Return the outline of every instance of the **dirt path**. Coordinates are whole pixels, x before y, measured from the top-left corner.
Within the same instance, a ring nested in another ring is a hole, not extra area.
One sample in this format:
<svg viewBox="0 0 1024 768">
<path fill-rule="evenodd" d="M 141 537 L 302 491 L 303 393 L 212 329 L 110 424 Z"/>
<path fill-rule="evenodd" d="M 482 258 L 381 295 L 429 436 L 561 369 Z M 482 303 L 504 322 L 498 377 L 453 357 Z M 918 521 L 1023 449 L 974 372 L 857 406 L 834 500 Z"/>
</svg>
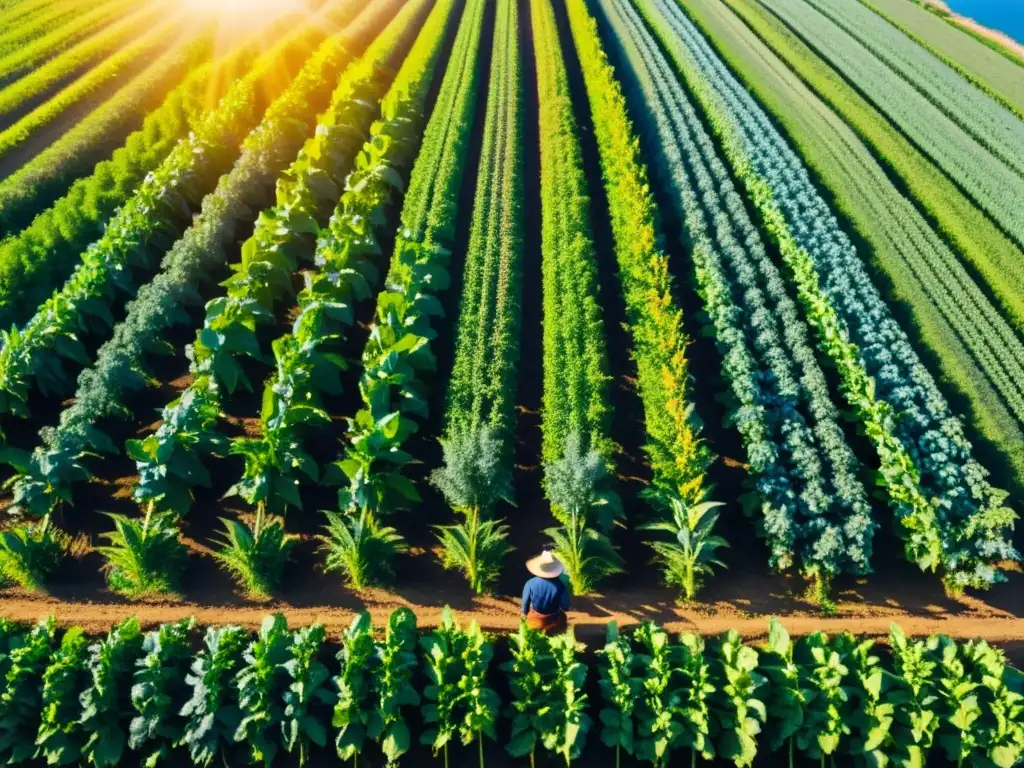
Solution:
<svg viewBox="0 0 1024 768">
<path fill-rule="evenodd" d="M 203 625 L 233 623 L 255 629 L 266 614 L 281 610 L 294 627 L 320 621 L 334 634 L 349 625 L 354 611 L 368 610 L 380 626 L 395 607 L 406 606 L 414 609 L 422 626 L 437 625 L 443 605 L 451 601 L 461 621 L 476 620 L 486 631 L 513 631 L 519 623 L 518 602 L 512 597 L 471 597 L 425 589 L 422 595 L 406 589 L 402 595 L 377 589 L 351 595 L 345 602 L 314 604 L 283 601 L 265 603 L 133 602 L 114 599 L 80 601 L 65 597 L 28 595 L 13 588 L 0 592 L 0 615 L 19 621 L 32 621 L 51 613 L 63 624 L 79 624 L 91 633 L 107 631 L 111 624 L 133 613 L 147 627 L 193 615 Z M 1024 654 L 1024 620 L 1011 613 L 966 597 L 948 606 L 928 606 L 927 610 L 912 612 L 900 607 L 840 600 L 836 616 L 823 617 L 809 606 L 784 613 L 785 626 L 795 635 L 821 630 L 831 633 L 845 631 L 880 638 L 886 635 L 892 622 L 898 623 L 911 636 L 942 633 L 959 638 L 980 638 L 1011 646 Z M 651 618 L 673 631 L 697 631 L 710 635 L 734 628 L 749 640 L 765 637 L 770 612 L 744 611 L 724 602 L 686 606 L 675 604 L 669 591 L 646 588 L 636 592 L 610 592 L 605 595 L 577 599 L 570 618 L 580 637 L 594 642 L 602 637 L 607 623 L 614 620 L 624 627 Z"/>
</svg>

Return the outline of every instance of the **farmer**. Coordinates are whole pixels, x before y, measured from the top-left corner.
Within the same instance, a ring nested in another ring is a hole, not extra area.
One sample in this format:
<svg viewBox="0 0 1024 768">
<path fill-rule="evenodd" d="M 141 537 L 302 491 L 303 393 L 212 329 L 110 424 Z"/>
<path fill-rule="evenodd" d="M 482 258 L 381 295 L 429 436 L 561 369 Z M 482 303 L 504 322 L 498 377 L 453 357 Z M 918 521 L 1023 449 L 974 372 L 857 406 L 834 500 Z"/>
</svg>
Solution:
<svg viewBox="0 0 1024 768">
<path fill-rule="evenodd" d="M 569 608 L 569 589 L 562 577 L 566 566 L 546 546 L 541 554 L 527 561 L 525 566 L 533 576 L 525 584 L 522 595 L 522 612 L 528 627 L 542 631 L 549 635 L 565 632 L 567 628 L 567 620 L 565 611 Z"/>
</svg>

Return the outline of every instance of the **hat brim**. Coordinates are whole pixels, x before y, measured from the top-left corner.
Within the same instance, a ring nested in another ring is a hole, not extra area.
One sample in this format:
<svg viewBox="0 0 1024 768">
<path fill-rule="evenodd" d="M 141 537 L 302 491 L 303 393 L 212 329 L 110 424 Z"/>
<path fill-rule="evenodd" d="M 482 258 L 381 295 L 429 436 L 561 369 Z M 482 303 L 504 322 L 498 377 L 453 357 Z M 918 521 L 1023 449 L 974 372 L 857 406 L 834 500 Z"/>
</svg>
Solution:
<svg viewBox="0 0 1024 768">
<path fill-rule="evenodd" d="M 544 578 L 555 578 L 562 575 L 565 571 L 565 564 L 557 560 L 553 562 L 541 563 L 538 557 L 527 561 L 526 565 L 527 569 L 531 574 Z"/>
</svg>

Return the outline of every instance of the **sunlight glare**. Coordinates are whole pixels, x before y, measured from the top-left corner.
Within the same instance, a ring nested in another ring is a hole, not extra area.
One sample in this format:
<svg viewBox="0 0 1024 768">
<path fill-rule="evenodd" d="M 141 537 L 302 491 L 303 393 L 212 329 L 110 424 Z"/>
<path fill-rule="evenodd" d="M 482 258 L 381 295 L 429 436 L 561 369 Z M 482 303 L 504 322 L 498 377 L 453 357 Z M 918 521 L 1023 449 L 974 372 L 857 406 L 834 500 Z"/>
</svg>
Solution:
<svg viewBox="0 0 1024 768">
<path fill-rule="evenodd" d="M 219 30 L 219 37 L 229 37 L 237 39 L 258 32 L 285 16 L 300 13 L 308 13 L 309 9 L 304 0 L 185 0 L 183 6 L 201 22 L 204 18 L 214 20 Z"/>
</svg>

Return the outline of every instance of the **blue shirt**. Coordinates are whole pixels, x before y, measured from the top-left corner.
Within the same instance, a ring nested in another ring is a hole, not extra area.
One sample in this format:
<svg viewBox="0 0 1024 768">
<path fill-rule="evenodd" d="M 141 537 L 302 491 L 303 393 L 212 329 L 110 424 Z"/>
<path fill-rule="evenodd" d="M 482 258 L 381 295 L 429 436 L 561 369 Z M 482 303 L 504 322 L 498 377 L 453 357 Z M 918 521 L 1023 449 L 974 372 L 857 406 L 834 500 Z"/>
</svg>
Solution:
<svg viewBox="0 0 1024 768">
<path fill-rule="evenodd" d="M 550 579 L 539 577 L 534 577 L 525 583 L 522 595 L 522 614 L 527 614 L 531 608 L 540 614 L 549 615 L 569 608 L 569 591 L 564 582 L 559 578 Z"/>
</svg>

